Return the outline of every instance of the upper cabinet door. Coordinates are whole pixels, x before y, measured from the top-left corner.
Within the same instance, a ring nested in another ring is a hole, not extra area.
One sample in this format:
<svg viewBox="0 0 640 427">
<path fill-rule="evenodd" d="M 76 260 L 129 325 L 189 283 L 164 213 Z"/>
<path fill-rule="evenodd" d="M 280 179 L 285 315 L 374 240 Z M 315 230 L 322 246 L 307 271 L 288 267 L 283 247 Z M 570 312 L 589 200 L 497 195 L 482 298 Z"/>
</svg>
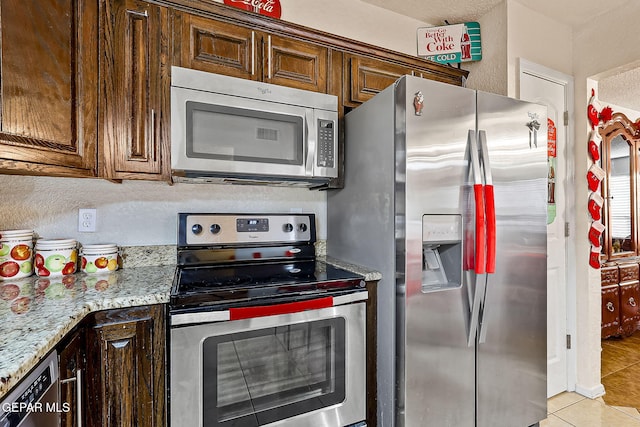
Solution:
<svg viewBox="0 0 640 427">
<path fill-rule="evenodd" d="M 174 47 L 177 63 L 184 67 L 246 79 L 256 80 L 261 72 L 260 64 L 258 58 L 256 32 L 248 28 L 218 21 L 185 13 L 177 13 L 174 28 Z"/>
<path fill-rule="evenodd" d="M 325 47 L 308 42 L 275 35 L 265 35 L 263 39 L 263 46 L 265 50 L 263 64 L 263 78 L 265 82 L 323 93 L 327 93 L 327 69 L 329 49 Z"/>
<path fill-rule="evenodd" d="M 61 0 L 53 1 L 31 0 L 0 0 L 1 74 L 0 108 L 2 112 L 0 126 L 0 170 L 7 172 L 72 176 L 94 176 L 96 160 L 97 83 L 98 5 L 96 0 Z"/>
<path fill-rule="evenodd" d="M 240 78 L 260 81 L 319 92 L 327 92 L 327 76 L 329 49 L 325 47 L 309 42 L 272 34 L 217 20 L 185 13 L 177 13 L 174 28 L 174 65 Z"/>
<path fill-rule="evenodd" d="M 106 0 L 103 4 L 103 16 L 100 58 L 101 80 L 100 125 L 101 129 L 100 150 L 100 176 L 113 179 L 168 179 L 169 172 L 161 160 L 169 161 L 163 150 L 163 143 L 169 144 L 168 139 L 162 136 L 167 129 L 169 108 L 165 108 L 168 101 L 169 81 L 167 67 L 166 35 L 168 31 L 168 13 L 166 8 L 135 0 Z"/>
<path fill-rule="evenodd" d="M 411 74 L 411 69 L 407 67 L 391 63 L 376 59 L 368 58 L 355 55 L 346 55 L 344 69 L 345 73 L 344 86 L 345 93 L 344 96 L 345 104 L 352 106 L 356 106 L 367 101 L 378 93 L 394 83 L 401 76 L 407 74 Z"/>
</svg>

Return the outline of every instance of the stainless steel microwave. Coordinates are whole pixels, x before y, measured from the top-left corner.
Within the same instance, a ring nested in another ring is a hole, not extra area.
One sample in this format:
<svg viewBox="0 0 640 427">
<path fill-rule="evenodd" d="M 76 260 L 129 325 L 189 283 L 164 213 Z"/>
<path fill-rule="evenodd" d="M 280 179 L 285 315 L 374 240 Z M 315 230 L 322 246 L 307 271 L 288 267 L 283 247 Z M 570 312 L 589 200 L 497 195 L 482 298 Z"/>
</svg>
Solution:
<svg viewBox="0 0 640 427">
<path fill-rule="evenodd" d="M 337 96 L 330 95 L 172 66 L 171 101 L 171 167 L 174 181 L 191 181 L 237 183 L 260 183 L 283 185 L 321 186 L 337 176 L 338 132 Z"/>
</svg>

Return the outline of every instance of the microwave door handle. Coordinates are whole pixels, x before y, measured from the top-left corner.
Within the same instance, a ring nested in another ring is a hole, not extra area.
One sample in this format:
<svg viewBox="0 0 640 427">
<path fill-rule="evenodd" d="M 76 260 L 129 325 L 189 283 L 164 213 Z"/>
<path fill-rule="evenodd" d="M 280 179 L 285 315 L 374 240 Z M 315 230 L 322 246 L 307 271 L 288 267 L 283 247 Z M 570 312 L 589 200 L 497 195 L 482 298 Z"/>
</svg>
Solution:
<svg viewBox="0 0 640 427">
<path fill-rule="evenodd" d="M 314 170 L 314 161 L 316 149 L 316 136 L 317 132 L 314 132 L 316 124 L 314 110 L 312 109 L 305 109 L 304 132 L 305 133 L 303 141 L 303 153 L 306 153 L 306 158 L 304 162 L 305 174 L 307 176 L 313 176 Z"/>
</svg>

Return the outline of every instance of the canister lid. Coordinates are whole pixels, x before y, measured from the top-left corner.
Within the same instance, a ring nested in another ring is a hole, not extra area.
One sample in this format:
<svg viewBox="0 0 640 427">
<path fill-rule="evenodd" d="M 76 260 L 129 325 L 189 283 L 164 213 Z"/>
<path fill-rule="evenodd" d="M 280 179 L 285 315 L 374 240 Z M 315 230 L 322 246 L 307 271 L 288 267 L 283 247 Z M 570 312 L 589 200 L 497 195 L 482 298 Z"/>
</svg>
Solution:
<svg viewBox="0 0 640 427">
<path fill-rule="evenodd" d="M 75 239 L 39 239 L 36 243 L 36 249 L 44 249 L 42 250 L 50 249 L 54 249 L 75 247 L 77 243 Z"/>
<path fill-rule="evenodd" d="M 0 240 L 12 239 L 23 238 L 33 238 L 34 230 L 24 229 L 22 230 L 0 230 Z"/>
<path fill-rule="evenodd" d="M 100 254 L 115 253 L 119 250 L 116 244 L 87 244 L 82 246 L 81 252 L 84 254 Z"/>
</svg>

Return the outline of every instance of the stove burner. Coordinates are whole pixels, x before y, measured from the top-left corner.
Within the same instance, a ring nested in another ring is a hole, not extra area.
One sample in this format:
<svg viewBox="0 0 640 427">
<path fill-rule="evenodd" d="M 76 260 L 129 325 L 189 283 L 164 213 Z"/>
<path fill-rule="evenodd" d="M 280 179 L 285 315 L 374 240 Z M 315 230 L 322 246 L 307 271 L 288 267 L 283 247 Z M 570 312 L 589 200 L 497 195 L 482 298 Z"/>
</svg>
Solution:
<svg viewBox="0 0 640 427">
<path fill-rule="evenodd" d="M 293 262 L 278 262 L 224 266 L 214 266 L 187 268 L 178 268 L 171 294 L 171 301 L 173 308 L 190 308 L 223 305 L 241 306 L 250 300 L 254 305 L 257 300 L 298 297 L 358 290 L 362 290 L 364 283 L 361 276 L 316 260 Z"/>
<path fill-rule="evenodd" d="M 364 282 L 362 276 L 337 268 L 315 258 L 316 223 L 314 214 L 226 214 L 180 213 L 178 217 L 178 230 L 177 267 L 171 292 L 170 305 L 172 312 L 179 310 L 216 310 L 222 307 L 262 304 L 268 304 L 327 295 L 335 295 L 363 290 Z"/>
</svg>

